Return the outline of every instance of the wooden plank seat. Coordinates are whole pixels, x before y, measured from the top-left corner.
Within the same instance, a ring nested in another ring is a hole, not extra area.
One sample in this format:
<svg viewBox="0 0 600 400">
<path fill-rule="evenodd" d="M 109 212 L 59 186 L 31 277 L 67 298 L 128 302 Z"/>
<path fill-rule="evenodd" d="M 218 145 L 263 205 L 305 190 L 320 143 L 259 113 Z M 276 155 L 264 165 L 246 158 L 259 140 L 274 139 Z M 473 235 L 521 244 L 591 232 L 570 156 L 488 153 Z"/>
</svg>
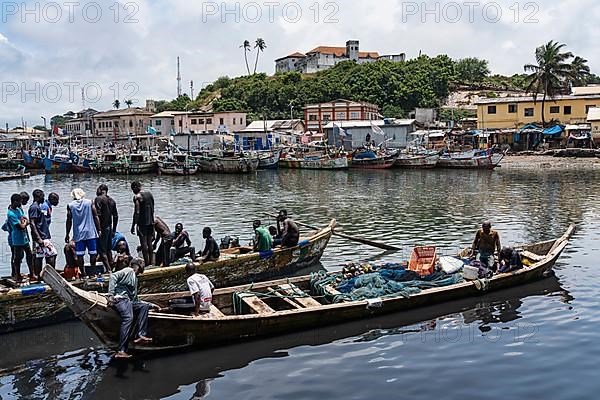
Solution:
<svg viewBox="0 0 600 400">
<path fill-rule="evenodd" d="M 322 306 L 322 304 L 315 300 L 311 297 L 301 297 L 302 294 L 309 296 L 294 284 L 285 284 L 283 285 L 278 285 L 278 289 L 282 291 L 289 296 L 298 296 L 293 298 L 293 300 L 305 308 L 318 307 Z"/>
<path fill-rule="evenodd" d="M 326 293 L 333 296 L 336 296 L 341 294 L 342 293 L 337 290 L 331 285 L 326 285 L 324 288 Z"/>
<path fill-rule="evenodd" d="M 520 252 L 521 256 L 536 262 L 543 260 L 546 257 L 527 251 L 525 251 L 525 250 Z"/>
<path fill-rule="evenodd" d="M 271 294 L 276 296 L 281 299 L 286 303 L 296 309 L 302 309 L 303 307 L 299 304 L 295 302 L 291 299 L 287 297 L 286 296 L 275 289 L 271 287 L 267 288 L 271 293 Z"/>
<path fill-rule="evenodd" d="M 216 317 L 225 317 L 225 314 L 220 311 L 214 304 L 211 304 L 210 310 L 210 314 L 211 314 Z"/>
<path fill-rule="evenodd" d="M 275 310 L 256 296 L 248 294 L 246 295 L 242 294 L 240 296 L 242 300 L 250 309 L 252 311 L 257 314 L 266 314 L 275 313 Z"/>
</svg>

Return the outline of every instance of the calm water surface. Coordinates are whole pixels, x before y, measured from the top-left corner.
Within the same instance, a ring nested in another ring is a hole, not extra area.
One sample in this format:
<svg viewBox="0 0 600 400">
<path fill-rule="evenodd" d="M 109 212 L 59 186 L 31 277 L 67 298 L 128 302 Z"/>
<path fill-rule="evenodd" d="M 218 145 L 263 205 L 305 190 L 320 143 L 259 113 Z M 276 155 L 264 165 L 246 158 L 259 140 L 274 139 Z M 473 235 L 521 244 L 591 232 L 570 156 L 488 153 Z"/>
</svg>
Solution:
<svg viewBox="0 0 600 400">
<path fill-rule="evenodd" d="M 484 399 L 540 397 L 567 399 L 589 398 L 600 389 L 598 374 L 600 317 L 598 261 L 600 257 L 598 206 L 600 199 L 599 172 L 521 171 L 474 172 L 470 171 L 381 171 L 368 172 L 282 171 L 246 176 L 142 177 L 143 184 L 155 194 L 158 215 L 171 225 L 183 221 L 198 248 L 202 247 L 201 231 L 204 226 L 212 227 L 216 238 L 234 234 L 246 242 L 252 235 L 251 220 L 283 206 L 303 222 L 324 225 L 334 217 L 344 231 L 382 240 L 406 249 L 393 255 L 334 237 L 321 262 L 330 271 L 347 261 L 388 261 L 406 257 L 414 244 L 436 244 L 447 254 L 469 245 L 480 221 L 492 219 L 505 244 L 543 240 L 562 235 L 571 222 L 579 225 L 576 236 L 555 267 L 556 277 L 502 292 L 385 317 L 208 350 L 119 364 L 110 361 L 110 354 L 81 323 L 75 322 L 0 336 L 0 398 L 167 399 L 224 398 L 249 399 L 306 399 L 475 398 Z M 0 182 L 0 200 L 7 206 L 11 192 L 40 188 L 61 195 L 61 203 L 53 215 L 52 233 L 57 244 L 64 238 L 65 207 L 71 188 L 82 187 L 91 195 L 100 182 L 108 185 L 119 206 L 121 231 L 129 231 L 132 211 L 130 181 L 120 177 L 78 176 L 49 177 L 37 176 L 22 182 Z M 2 235 L 1 275 L 9 272 L 6 236 Z"/>
</svg>

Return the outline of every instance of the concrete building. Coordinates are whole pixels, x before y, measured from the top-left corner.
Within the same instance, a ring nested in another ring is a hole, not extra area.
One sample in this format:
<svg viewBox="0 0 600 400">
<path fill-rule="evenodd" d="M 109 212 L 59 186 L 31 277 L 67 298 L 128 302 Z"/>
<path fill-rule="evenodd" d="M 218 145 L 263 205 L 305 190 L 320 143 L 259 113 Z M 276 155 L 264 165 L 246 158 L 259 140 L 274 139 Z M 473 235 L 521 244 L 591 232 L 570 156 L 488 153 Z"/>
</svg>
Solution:
<svg viewBox="0 0 600 400">
<path fill-rule="evenodd" d="M 265 150 L 284 143 L 293 144 L 300 141 L 300 137 L 304 135 L 305 130 L 305 126 L 302 120 L 296 119 L 292 120 L 277 120 L 255 121 L 242 130 L 235 133 L 235 140 L 242 145 L 245 150 Z"/>
<path fill-rule="evenodd" d="M 594 107 L 589 110 L 587 118 L 588 123 L 591 125 L 591 131 L 592 137 L 595 143 L 600 143 L 600 107 Z"/>
<path fill-rule="evenodd" d="M 239 111 L 221 112 L 199 112 L 182 112 L 174 113 L 174 129 L 176 134 L 190 133 L 195 134 L 212 134 L 216 133 L 223 134 L 231 134 L 234 132 L 242 130 L 246 127 L 247 119 L 247 113 Z"/>
<path fill-rule="evenodd" d="M 145 134 L 150 123 L 150 117 L 154 114 L 144 108 L 132 107 L 131 108 L 112 110 L 98 113 L 92 116 L 94 135 L 104 137 L 139 135 Z"/>
<path fill-rule="evenodd" d="M 170 135 L 176 133 L 175 126 L 175 115 L 183 113 L 184 112 L 170 111 L 165 111 L 160 113 L 152 115 L 150 118 L 150 126 L 156 129 L 157 135 L 164 136 Z"/>
<path fill-rule="evenodd" d="M 363 121 L 374 120 L 380 118 L 379 107 L 373 104 L 365 102 L 357 102 L 343 99 L 339 99 L 332 102 L 306 105 L 304 108 L 304 113 L 305 127 L 307 131 L 322 133 L 323 127 L 331 121 L 355 121 L 359 120 Z"/>
<path fill-rule="evenodd" d="M 79 111 L 73 118 L 69 119 L 65 122 L 65 126 L 64 130 L 66 134 L 73 136 L 90 135 L 94 135 L 93 124 L 93 116 L 99 111 L 89 108 L 88 109 Z"/>
<path fill-rule="evenodd" d="M 412 119 L 388 119 L 384 120 L 358 121 L 342 121 L 330 122 L 324 127 L 325 135 L 328 141 L 329 145 L 338 146 L 342 145 L 348 150 L 356 149 L 364 146 L 367 141 L 367 135 L 378 144 L 385 142 L 388 147 L 393 148 L 405 148 L 410 141 L 414 139 L 411 135 L 416 130 L 416 120 Z M 343 129 L 345 135 L 340 135 L 338 127 Z M 380 129 L 384 134 L 377 133 Z"/>
<path fill-rule="evenodd" d="M 276 72 L 280 73 L 289 72 L 314 73 L 328 69 L 343 61 L 354 61 L 360 64 L 383 60 L 398 61 L 404 61 L 406 57 L 404 53 L 386 55 L 380 56 L 378 52 L 368 52 L 360 51 L 360 45 L 358 40 L 348 40 L 345 47 L 321 46 L 315 48 L 305 53 L 296 52 L 284 57 L 275 60 L 276 68 Z"/>
<path fill-rule="evenodd" d="M 537 102 L 530 96 L 524 97 L 512 97 L 489 99 L 482 99 L 476 102 L 477 109 L 478 129 L 518 129 L 529 124 L 539 124 L 542 119 L 542 107 L 541 96 L 538 96 Z M 544 110 L 546 122 L 554 121 L 564 125 L 586 123 L 590 109 L 600 106 L 600 87 L 591 87 L 589 88 L 574 88 L 571 95 L 560 95 L 546 101 Z"/>
</svg>

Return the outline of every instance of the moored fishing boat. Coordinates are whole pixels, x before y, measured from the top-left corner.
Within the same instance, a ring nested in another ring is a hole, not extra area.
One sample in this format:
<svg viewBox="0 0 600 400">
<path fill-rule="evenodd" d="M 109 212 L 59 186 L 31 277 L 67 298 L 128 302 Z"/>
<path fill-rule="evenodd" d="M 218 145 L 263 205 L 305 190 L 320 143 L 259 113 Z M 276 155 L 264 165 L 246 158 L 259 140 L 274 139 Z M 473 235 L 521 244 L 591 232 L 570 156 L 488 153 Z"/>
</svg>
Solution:
<svg viewBox="0 0 600 400">
<path fill-rule="evenodd" d="M 23 159 L 23 164 L 26 168 L 31 169 L 45 169 L 44 160 L 45 157 L 38 154 L 34 154 L 24 149 L 21 151 Z"/>
<path fill-rule="evenodd" d="M 133 153 L 125 156 L 121 159 L 114 163 L 115 171 L 117 174 L 128 175 L 137 175 L 153 173 L 157 170 L 158 163 L 154 158 L 148 155 L 139 153 Z"/>
<path fill-rule="evenodd" d="M 349 168 L 348 159 L 344 156 L 333 157 L 325 155 L 325 156 L 314 157 L 298 158 L 289 155 L 279 161 L 280 168 L 297 169 L 322 170 L 344 170 Z"/>
<path fill-rule="evenodd" d="M 197 269 L 209 277 L 217 287 L 222 287 L 253 282 L 286 275 L 316 264 L 321 258 L 336 225 L 333 219 L 328 226 L 301 240 L 297 246 L 292 248 L 277 248 L 272 251 L 261 253 L 253 252 L 250 247 L 222 250 L 219 261 L 197 264 Z M 74 317 L 62 301 L 49 286 L 42 284 L 18 288 L 12 286 L 8 279 L 1 279 L 0 284 L 0 333 L 4 333 L 64 321 Z M 150 268 L 140 278 L 140 293 L 152 293 L 184 290 L 186 286 L 185 265 L 179 265 L 166 268 Z M 75 281 L 71 284 L 83 290 L 102 292 L 107 291 L 109 274 L 101 278 Z"/>
<path fill-rule="evenodd" d="M 198 165 L 194 161 L 189 155 L 185 154 L 176 154 L 170 159 L 166 158 L 158 161 L 159 173 L 166 175 L 171 175 L 184 176 L 193 175 L 197 173 L 199 169 Z"/>
<path fill-rule="evenodd" d="M 259 154 L 259 163 L 258 168 L 259 170 L 272 169 L 277 169 L 282 153 L 282 148 L 274 151 L 270 151 L 264 154 Z"/>
<path fill-rule="evenodd" d="M 116 166 L 119 164 L 117 154 L 113 152 L 106 152 L 101 154 L 101 156 L 92 161 L 90 164 L 92 171 L 100 173 L 109 173 L 116 172 Z"/>
<path fill-rule="evenodd" d="M 62 154 L 54 154 L 50 155 L 44 159 L 44 169 L 47 175 L 48 174 L 65 173 L 69 173 L 73 172 L 73 163 L 71 159 L 68 155 Z"/>
<path fill-rule="evenodd" d="M 199 168 L 199 171 L 205 173 L 245 174 L 248 174 L 254 172 L 258 169 L 259 161 L 259 157 L 252 157 L 243 154 L 219 155 L 203 154 L 194 157 L 195 161 Z"/>
<path fill-rule="evenodd" d="M 470 169 L 494 169 L 499 166 L 504 157 L 504 153 L 494 153 L 490 150 L 485 150 L 483 151 L 477 150 L 459 153 L 446 153 L 440 156 L 437 166 L 441 168 Z"/>
<path fill-rule="evenodd" d="M 4 175 L 0 174 L 0 181 L 8 181 L 13 180 L 26 179 L 30 177 L 30 174 L 28 173 L 17 173 L 15 174 L 10 174 Z"/>
<path fill-rule="evenodd" d="M 438 282 L 424 279 L 409 286 L 399 285 L 399 290 L 379 298 L 366 298 L 356 299 L 342 295 L 332 284 L 321 284 L 338 273 L 299 277 L 216 290 L 213 294 L 211 312 L 200 317 L 191 317 L 189 309 L 182 309 L 180 304 L 190 298 L 188 292 L 141 296 L 142 300 L 155 304 L 160 310 L 149 314 L 149 336 L 153 338 L 151 345 L 135 346 L 135 351 L 162 351 L 172 349 L 178 350 L 246 340 L 253 338 L 319 328 L 327 325 L 392 313 L 469 297 L 480 296 L 484 293 L 522 285 L 547 276 L 567 245 L 575 229 L 572 225 L 563 236 L 557 239 L 520 247 L 530 260 L 529 265 L 513 272 L 498 274 L 488 279 L 466 280 L 457 272 Z M 73 311 L 98 337 L 107 347 L 116 348 L 119 340 L 120 317 L 108 304 L 107 298 L 99 294 L 83 291 L 69 284 L 53 270 L 45 269 L 43 277 Z"/>
<path fill-rule="evenodd" d="M 370 150 L 365 151 L 355 151 L 352 156 L 350 163 L 350 168 L 357 169 L 389 169 L 393 167 L 397 155 L 394 153 L 377 152 Z"/>
<path fill-rule="evenodd" d="M 411 169 L 430 169 L 436 167 L 440 158 L 439 154 L 429 155 L 419 155 L 401 154 L 395 159 L 394 167 L 400 168 Z"/>
</svg>

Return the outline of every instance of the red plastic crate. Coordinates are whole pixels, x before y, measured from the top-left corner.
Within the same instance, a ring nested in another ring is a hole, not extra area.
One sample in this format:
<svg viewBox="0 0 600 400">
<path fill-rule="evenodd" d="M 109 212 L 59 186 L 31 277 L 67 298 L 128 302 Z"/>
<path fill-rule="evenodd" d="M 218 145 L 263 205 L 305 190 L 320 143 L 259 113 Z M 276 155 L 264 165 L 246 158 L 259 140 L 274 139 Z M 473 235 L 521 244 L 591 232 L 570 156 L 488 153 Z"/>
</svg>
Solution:
<svg viewBox="0 0 600 400">
<path fill-rule="evenodd" d="M 422 276 L 432 275 L 435 271 L 436 255 L 436 247 L 429 246 L 427 247 L 415 247 L 412 252 L 409 264 L 409 270 L 413 271 L 417 273 Z"/>
</svg>

